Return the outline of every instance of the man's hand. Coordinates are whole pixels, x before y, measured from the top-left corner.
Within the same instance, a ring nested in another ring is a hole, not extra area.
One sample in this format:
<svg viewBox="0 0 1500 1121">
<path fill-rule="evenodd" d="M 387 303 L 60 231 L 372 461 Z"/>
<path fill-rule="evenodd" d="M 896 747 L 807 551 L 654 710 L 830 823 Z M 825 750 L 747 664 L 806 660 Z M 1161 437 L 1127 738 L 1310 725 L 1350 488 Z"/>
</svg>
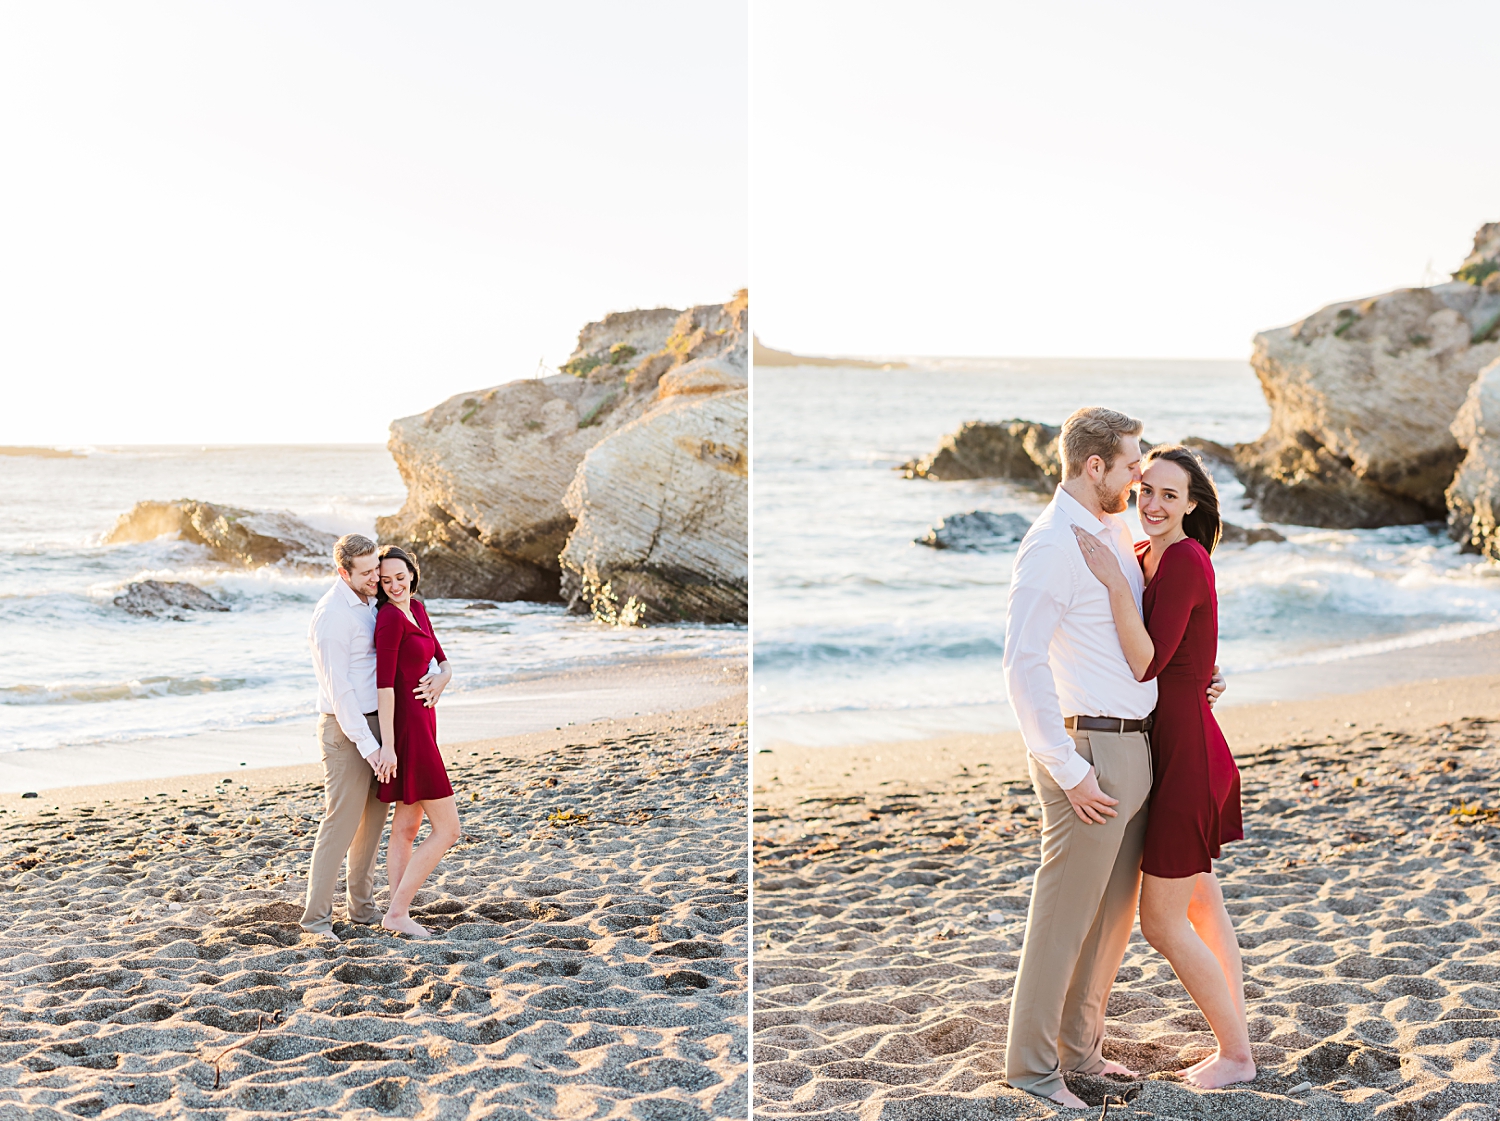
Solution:
<svg viewBox="0 0 1500 1121">
<path fill-rule="evenodd" d="M 423 676 L 413 691 L 417 698 L 427 707 L 434 707 L 447 684 L 451 680 L 452 674 L 450 670 L 444 673 L 430 673 Z"/>
<path fill-rule="evenodd" d="M 1213 670 L 1213 676 L 1207 691 L 1207 698 L 1210 706 L 1214 705 L 1226 689 L 1227 685 L 1218 665 L 1214 665 Z"/>
<path fill-rule="evenodd" d="M 395 773 L 397 761 L 393 746 L 383 746 L 375 753 L 368 757 L 367 761 L 372 768 L 378 781 L 383 783 L 389 782 Z"/>
<path fill-rule="evenodd" d="M 1098 783 L 1095 770 L 1091 765 L 1085 776 L 1077 785 L 1064 791 L 1076 815 L 1086 824 L 1103 824 L 1105 817 L 1114 817 L 1118 814 L 1112 807 L 1118 804 L 1118 800 L 1104 794 Z"/>
</svg>

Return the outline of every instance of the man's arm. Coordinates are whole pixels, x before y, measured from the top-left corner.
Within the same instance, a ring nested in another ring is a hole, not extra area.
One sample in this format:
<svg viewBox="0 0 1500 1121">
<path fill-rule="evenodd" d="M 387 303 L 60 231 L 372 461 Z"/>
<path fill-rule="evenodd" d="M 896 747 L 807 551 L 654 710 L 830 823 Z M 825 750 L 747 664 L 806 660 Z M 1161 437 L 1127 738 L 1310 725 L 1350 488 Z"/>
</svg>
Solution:
<svg viewBox="0 0 1500 1121">
<path fill-rule="evenodd" d="M 1009 596 L 1003 664 L 1008 694 L 1029 752 L 1041 762 L 1068 797 L 1077 816 L 1086 823 L 1103 823 L 1105 817 L 1117 816 L 1112 807 L 1118 802 L 1101 791 L 1092 766 L 1079 754 L 1064 724 L 1048 659 L 1049 643 L 1070 601 L 1073 588 L 1068 559 L 1054 546 L 1039 546 L 1018 559 Z"/>
<path fill-rule="evenodd" d="M 325 611 L 313 624 L 311 641 L 315 673 L 332 700 L 335 718 L 341 730 L 355 745 L 361 756 L 367 760 L 380 750 L 380 745 L 371 732 L 348 676 L 351 653 L 352 626 L 343 620 L 337 620 Z"/>
</svg>

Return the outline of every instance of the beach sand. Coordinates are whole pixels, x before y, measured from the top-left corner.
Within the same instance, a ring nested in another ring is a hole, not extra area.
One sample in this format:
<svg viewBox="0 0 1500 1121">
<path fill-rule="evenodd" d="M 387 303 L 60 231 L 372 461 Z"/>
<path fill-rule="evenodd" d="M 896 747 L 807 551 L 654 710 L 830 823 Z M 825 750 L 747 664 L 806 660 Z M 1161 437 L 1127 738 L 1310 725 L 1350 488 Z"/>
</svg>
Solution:
<svg viewBox="0 0 1500 1121">
<path fill-rule="evenodd" d="M 306 866 L 321 810 L 321 773 L 306 766 L 48 790 L 43 798 L 0 797 L 0 862 L 5 870 L 0 949 L 0 1118 L 266 1117 L 629 1118 L 652 1121 L 745 1117 L 747 1106 L 746 726 L 742 684 L 737 694 L 699 707 L 444 747 L 465 831 L 412 909 L 439 937 L 422 943 L 342 922 L 342 899 L 336 907 L 337 947 L 304 935 L 298 925 Z"/>
<path fill-rule="evenodd" d="M 1466 1119 L 1500 1117 L 1500 923 L 1500 784 L 1500 675 L 1393 684 L 1374 692 L 1224 709 L 1219 714 L 1242 768 L 1248 840 L 1228 846 L 1217 866 L 1244 951 L 1250 1023 L 1260 1073 L 1254 1084 L 1200 1093 L 1172 1075 L 1212 1050 L 1212 1035 L 1164 960 L 1135 933 L 1109 1003 L 1104 1052 L 1148 1076 L 1129 1110 L 1142 1117 Z M 1037 856 L 1039 810 L 1026 780 L 1019 736 L 963 736 L 835 749 L 779 745 L 755 758 L 754 1051 L 756 1115 L 834 1121 L 1076 1115 L 1003 1085 L 1003 1055 L 1011 990 Z M 1075 1076 L 1069 1085 L 1095 1109 L 1122 1085 Z"/>
</svg>

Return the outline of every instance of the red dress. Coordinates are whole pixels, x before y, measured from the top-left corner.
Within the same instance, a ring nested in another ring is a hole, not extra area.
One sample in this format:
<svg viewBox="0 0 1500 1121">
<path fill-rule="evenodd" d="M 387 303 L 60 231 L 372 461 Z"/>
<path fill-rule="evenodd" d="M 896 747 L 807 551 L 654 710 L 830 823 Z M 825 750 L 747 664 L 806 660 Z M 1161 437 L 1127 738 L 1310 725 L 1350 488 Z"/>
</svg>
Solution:
<svg viewBox="0 0 1500 1121">
<path fill-rule="evenodd" d="M 1185 538 L 1168 547 L 1144 593 L 1143 615 L 1156 652 L 1143 680 L 1158 680 L 1158 702 L 1149 739 L 1154 773 L 1141 869 L 1160 878 L 1183 878 L 1210 871 L 1223 843 L 1243 839 L 1239 772 L 1205 695 L 1212 678 L 1218 642 L 1217 607 L 1214 572 L 1208 551 L 1196 540 Z M 1137 544 L 1137 555 L 1143 563 L 1148 542 Z"/>
<path fill-rule="evenodd" d="M 382 802 L 401 801 L 407 805 L 454 795 L 436 741 L 435 709 L 426 707 L 413 692 L 435 656 L 440 663 L 446 660 L 422 603 L 413 599 L 410 604 L 415 624 L 395 605 L 388 602 L 378 610 L 375 632 L 377 687 L 395 689 L 394 733 L 397 768 L 393 781 L 379 785 L 378 796 Z"/>
</svg>

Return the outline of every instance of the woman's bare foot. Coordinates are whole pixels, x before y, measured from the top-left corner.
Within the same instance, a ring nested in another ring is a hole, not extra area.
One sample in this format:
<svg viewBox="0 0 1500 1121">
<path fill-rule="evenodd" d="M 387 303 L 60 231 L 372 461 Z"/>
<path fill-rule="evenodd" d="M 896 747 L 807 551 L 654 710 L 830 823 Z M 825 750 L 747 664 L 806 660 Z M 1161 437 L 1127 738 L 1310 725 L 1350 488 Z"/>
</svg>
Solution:
<svg viewBox="0 0 1500 1121">
<path fill-rule="evenodd" d="M 1051 1095 L 1047 1099 L 1067 1108 L 1080 1109 L 1087 1108 L 1087 1104 L 1065 1087 Z"/>
<path fill-rule="evenodd" d="M 1256 1068 L 1253 1060 L 1232 1060 L 1216 1055 L 1211 1060 L 1192 1069 L 1192 1073 L 1186 1075 L 1187 1080 L 1201 1089 L 1214 1089 L 1233 1084 L 1253 1080 L 1256 1075 Z"/>
<path fill-rule="evenodd" d="M 407 915 L 401 916 L 394 916 L 388 913 L 382 919 L 380 924 L 384 929 L 406 934 L 417 939 L 427 939 L 432 937 L 431 932 L 418 924 Z"/>
<path fill-rule="evenodd" d="M 1119 1063 L 1111 1061 L 1105 1061 L 1104 1065 L 1097 1071 L 1093 1073 L 1097 1076 L 1115 1076 L 1132 1078 L 1140 1077 L 1137 1072 Z"/>
<path fill-rule="evenodd" d="M 1173 1073 L 1185 1078 L 1198 1071 L 1212 1062 L 1218 1057 L 1217 1051 L 1210 1053 L 1190 1066 L 1179 1070 Z"/>
</svg>

